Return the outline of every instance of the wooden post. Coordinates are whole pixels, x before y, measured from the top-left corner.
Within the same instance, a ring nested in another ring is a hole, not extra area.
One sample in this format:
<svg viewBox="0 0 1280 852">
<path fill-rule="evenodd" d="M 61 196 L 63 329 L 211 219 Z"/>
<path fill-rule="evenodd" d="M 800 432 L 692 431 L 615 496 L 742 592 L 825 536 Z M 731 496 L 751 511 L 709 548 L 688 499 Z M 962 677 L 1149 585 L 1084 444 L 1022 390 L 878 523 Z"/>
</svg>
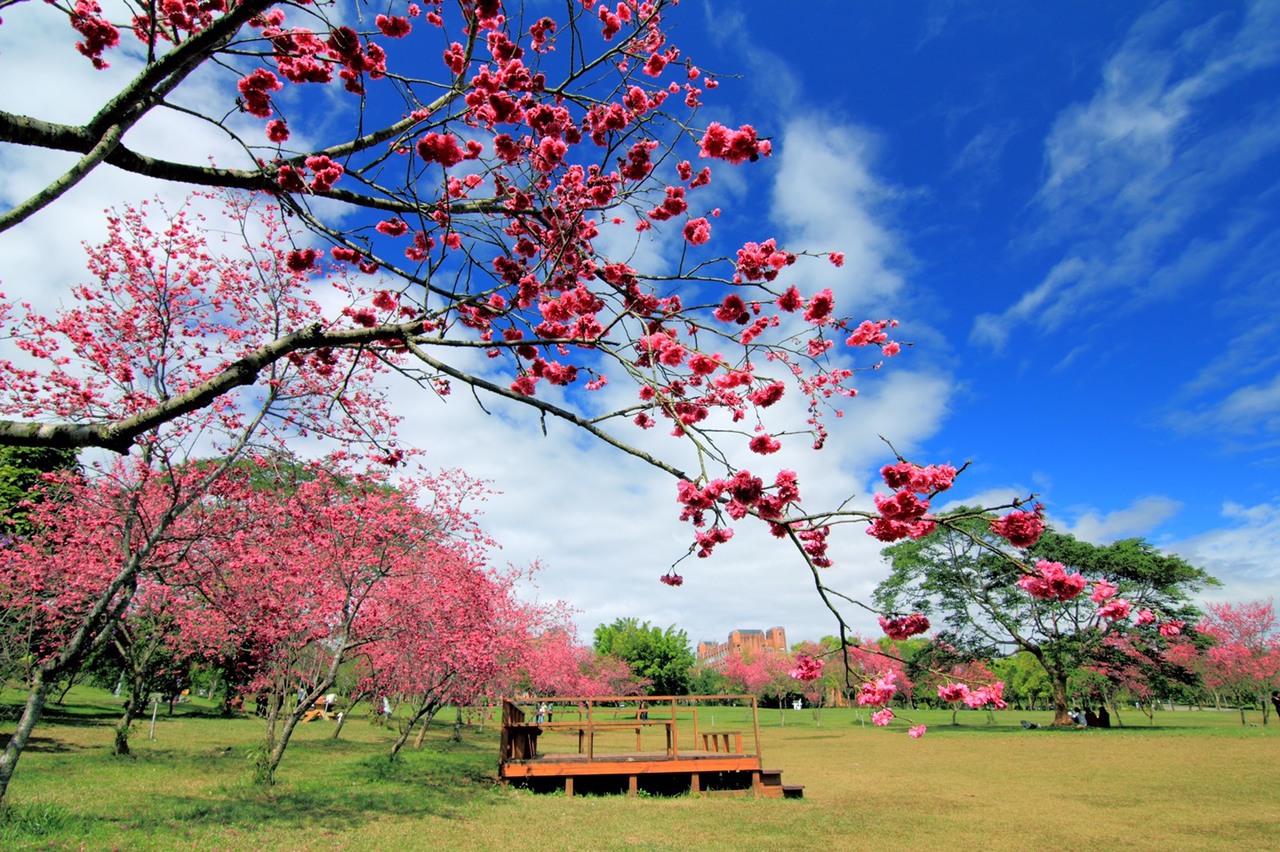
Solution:
<svg viewBox="0 0 1280 852">
<path fill-rule="evenodd" d="M 574 796 L 574 780 L 572 776 L 566 776 L 565 781 L 565 791 L 566 797 L 571 798 Z"/>
<path fill-rule="evenodd" d="M 762 755 L 762 750 L 760 744 L 760 735 L 758 719 L 758 706 L 756 698 L 753 696 L 751 699 L 751 703 L 753 715 L 753 723 L 755 742 L 755 755 L 763 760 Z"/>
<path fill-rule="evenodd" d="M 633 796 L 637 795 L 638 791 L 638 780 L 635 774 L 629 776 L 628 795 Z"/>
<path fill-rule="evenodd" d="M 690 793 L 696 796 L 701 794 L 700 785 L 700 774 L 695 772 L 691 773 L 690 788 Z"/>
</svg>

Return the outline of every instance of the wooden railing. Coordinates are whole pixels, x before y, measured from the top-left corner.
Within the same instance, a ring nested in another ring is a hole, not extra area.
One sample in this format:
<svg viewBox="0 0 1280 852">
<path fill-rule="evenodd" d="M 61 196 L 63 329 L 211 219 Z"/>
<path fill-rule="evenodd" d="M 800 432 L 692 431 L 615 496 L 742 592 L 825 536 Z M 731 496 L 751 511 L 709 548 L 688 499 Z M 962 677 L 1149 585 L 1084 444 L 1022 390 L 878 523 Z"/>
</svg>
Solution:
<svg viewBox="0 0 1280 852">
<path fill-rule="evenodd" d="M 615 738 L 608 735 L 623 731 L 635 731 L 635 753 L 644 752 L 644 732 L 656 728 L 663 728 L 667 758 L 678 758 L 682 751 L 761 755 L 757 701 L 750 695 L 697 695 L 693 696 L 532 696 L 504 700 L 501 754 L 504 760 L 530 760 L 539 755 L 538 736 L 560 733 L 577 735 L 577 752 L 589 761 L 596 759 L 598 744 L 604 747 L 599 754 L 616 756 L 619 752 Z M 707 703 L 739 702 L 750 707 L 754 750 L 746 753 L 742 731 L 706 730 L 699 712 L 715 709 Z M 544 740 L 542 751 L 552 751 Z"/>
</svg>

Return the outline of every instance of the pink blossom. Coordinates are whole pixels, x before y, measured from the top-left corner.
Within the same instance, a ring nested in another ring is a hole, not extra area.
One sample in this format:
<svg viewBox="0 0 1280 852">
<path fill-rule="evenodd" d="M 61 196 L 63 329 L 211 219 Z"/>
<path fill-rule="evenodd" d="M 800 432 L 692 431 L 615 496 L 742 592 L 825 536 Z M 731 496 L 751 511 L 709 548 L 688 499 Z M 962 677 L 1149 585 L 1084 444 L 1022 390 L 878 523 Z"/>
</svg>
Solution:
<svg viewBox="0 0 1280 852">
<path fill-rule="evenodd" d="M 683 585 L 683 577 L 675 572 L 667 572 L 659 578 L 662 583 L 673 587 L 677 587 Z"/>
<path fill-rule="evenodd" d="M 443 134 L 430 132 L 416 142 L 417 153 L 426 162 L 437 162 L 446 168 L 454 166 L 461 162 L 464 158 L 464 154 L 459 146 L 457 137 L 451 134 Z"/>
<path fill-rule="evenodd" d="M 266 132 L 269 140 L 276 143 L 282 143 L 288 140 L 290 135 L 287 125 L 283 120 L 276 119 L 268 122 L 266 126 Z"/>
<path fill-rule="evenodd" d="M 409 34 L 411 30 L 411 25 L 407 18 L 399 16 L 389 16 L 380 14 L 375 17 L 375 23 L 383 34 L 391 38 L 401 38 Z"/>
<path fill-rule="evenodd" d="M 709 223 L 705 217 L 701 217 L 694 219 L 690 219 L 686 224 L 683 230 L 683 236 L 690 244 L 695 246 L 704 244 L 708 242 L 710 238 L 711 230 Z"/>
<path fill-rule="evenodd" d="M 819 679 L 822 675 L 825 662 L 808 655 L 802 654 L 796 658 L 796 665 L 788 674 L 794 679 L 807 682 Z"/>
<path fill-rule="evenodd" d="M 1067 574 L 1063 564 L 1041 560 L 1036 563 L 1036 573 L 1022 577 L 1015 585 L 1037 598 L 1065 602 L 1073 599 L 1079 595 L 1087 584 L 1087 580 L 1080 574 Z"/>
<path fill-rule="evenodd" d="M 1113 597 L 1118 591 L 1118 587 L 1105 580 L 1097 580 L 1094 585 L 1094 589 L 1089 599 L 1095 603 L 1101 603 Z"/>
<path fill-rule="evenodd" d="M 1002 697 L 1004 682 L 997 682 L 972 691 L 962 699 L 966 705 L 972 709 L 978 709 L 989 705 L 994 709 L 1005 709 L 1007 706 Z"/>
<path fill-rule="evenodd" d="M 970 693 L 970 689 L 966 684 L 960 683 L 954 683 L 938 686 L 937 691 L 940 699 L 951 702 L 960 701 L 965 701 Z"/>
<path fill-rule="evenodd" d="M 908 616 L 891 619 L 887 619 L 883 616 L 879 616 L 878 620 L 886 635 L 890 638 L 896 640 L 904 640 L 912 636 L 926 632 L 930 626 L 928 618 L 918 613 Z"/>
<path fill-rule="evenodd" d="M 758 141 L 755 129 L 749 125 L 742 125 L 736 132 L 718 123 L 713 122 L 708 127 L 700 143 L 700 157 L 722 159 L 734 164 L 738 164 L 748 160 L 755 161 L 761 156 L 769 156 L 772 146 L 766 141 Z"/>
<path fill-rule="evenodd" d="M 283 83 L 269 70 L 262 68 L 258 68 L 238 82 L 238 88 L 242 96 L 241 101 L 244 110 L 252 115 L 263 118 L 269 118 L 271 114 L 271 108 L 269 92 L 283 89 Z"/>
<path fill-rule="evenodd" d="M 749 445 L 750 449 L 754 452 L 762 455 L 774 453 L 781 449 L 781 443 L 767 433 L 761 433 L 756 435 L 750 440 Z"/>
<path fill-rule="evenodd" d="M 896 674 L 892 671 L 888 671 L 884 676 L 862 685 L 857 700 L 858 706 L 881 706 L 886 705 L 897 691 Z"/>
<path fill-rule="evenodd" d="M 1122 599 L 1113 599 L 1098 609 L 1097 614 L 1100 618 L 1105 618 L 1113 621 L 1125 618 L 1129 615 L 1131 606 L 1129 601 Z"/>
<path fill-rule="evenodd" d="M 1160 635 L 1166 637 L 1180 635 L 1186 622 L 1179 620 L 1172 620 L 1167 622 L 1160 624 L 1158 628 Z"/>
<path fill-rule="evenodd" d="M 1155 622 L 1156 618 L 1153 612 L 1149 609 L 1144 609 L 1139 611 L 1136 617 L 1136 623 L 1139 625 L 1147 625 Z"/>
<path fill-rule="evenodd" d="M 927 726 L 922 724 L 910 728 L 908 733 L 912 738 L 919 739 L 927 732 Z"/>
<path fill-rule="evenodd" d="M 909 489 L 914 492 L 927 494 L 949 489 L 953 483 L 957 472 L 950 464 L 924 467 L 907 462 L 901 462 L 897 464 L 882 466 L 881 475 L 888 486 L 895 489 Z"/>
<path fill-rule="evenodd" d="M 828 256 L 829 261 L 836 267 L 842 267 L 845 260 L 845 255 L 841 252 L 831 252 Z"/>
<path fill-rule="evenodd" d="M 874 725 L 881 726 L 888 726 L 894 717 L 893 709 L 885 708 L 875 712 L 871 715 L 871 719 Z"/>
<path fill-rule="evenodd" d="M 824 323 L 830 316 L 834 309 L 834 295 L 829 287 L 814 295 L 809 302 L 804 313 L 806 321 L 819 325 Z"/>
<path fill-rule="evenodd" d="M 1042 516 L 1042 507 L 1037 504 L 1036 510 L 1032 512 L 1015 510 L 1003 518 L 992 521 L 990 527 L 993 532 L 1009 541 L 1013 546 L 1023 548 L 1032 546 L 1039 538 L 1045 529 Z"/>
</svg>

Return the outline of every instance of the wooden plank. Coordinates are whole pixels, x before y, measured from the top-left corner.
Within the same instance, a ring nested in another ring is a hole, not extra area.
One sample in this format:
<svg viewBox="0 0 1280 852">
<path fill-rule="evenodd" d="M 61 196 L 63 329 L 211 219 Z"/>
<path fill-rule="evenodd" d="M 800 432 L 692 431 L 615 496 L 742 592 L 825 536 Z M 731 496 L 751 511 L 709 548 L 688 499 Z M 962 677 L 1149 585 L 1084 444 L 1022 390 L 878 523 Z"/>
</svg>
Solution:
<svg viewBox="0 0 1280 852">
<path fill-rule="evenodd" d="M 601 761 L 586 762 L 576 761 L 559 761 L 546 757 L 530 762 L 504 764 L 500 769 L 500 777 L 511 778 L 608 775 L 701 773 L 727 771 L 759 773 L 760 764 L 758 760 L 750 756 L 722 755 L 695 760 L 685 759 L 676 761 L 670 760 Z"/>
</svg>

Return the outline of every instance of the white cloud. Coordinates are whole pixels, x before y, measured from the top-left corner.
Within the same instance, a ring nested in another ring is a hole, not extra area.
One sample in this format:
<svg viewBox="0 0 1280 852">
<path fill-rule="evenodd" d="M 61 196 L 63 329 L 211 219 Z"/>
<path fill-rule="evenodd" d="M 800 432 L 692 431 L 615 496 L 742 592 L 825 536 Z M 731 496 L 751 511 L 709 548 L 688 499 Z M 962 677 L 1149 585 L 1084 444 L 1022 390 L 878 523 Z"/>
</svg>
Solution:
<svg viewBox="0 0 1280 852">
<path fill-rule="evenodd" d="M 774 217 L 788 232 L 788 242 L 817 251 L 842 251 L 845 255 L 845 266 L 811 272 L 808 280 L 819 286 L 834 286 L 843 306 L 853 312 L 882 309 L 903 289 L 904 279 L 898 268 L 906 256 L 899 237 L 887 228 L 884 221 L 899 193 L 876 176 L 873 170 L 879 143 L 873 133 L 854 125 L 826 123 L 807 117 L 790 121 L 785 128 L 773 192 Z"/>
<path fill-rule="evenodd" d="M 1280 102 L 1272 93 L 1241 104 L 1229 100 L 1234 87 L 1280 62 L 1280 13 L 1274 3 L 1253 3 L 1234 30 L 1231 16 L 1220 16 L 1194 26 L 1182 24 L 1178 8 L 1167 3 L 1140 19 L 1101 71 L 1101 83 L 1091 100 L 1062 109 L 1044 143 L 1046 176 L 1035 201 L 1043 222 L 1025 242 L 1032 248 L 1063 246 L 1062 255 L 1029 291 L 1006 310 L 977 317 L 971 340 L 999 349 L 1020 325 L 1051 332 L 1075 317 L 1122 317 L 1153 301 L 1170 299 L 1208 268 L 1217 269 L 1226 250 L 1257 239 L 1257 212 L 1244 204 L 1221 210 L 1209 227 L 1196 229 L 1206 212 L 1214 209 L 1223 187 L 1256 169 L 1280 147 Z"/>
<path fill-rule="evenodd" d="M 1151 496 L 1138 499 L 1125 508 L 1105 513 L 1093 509 L 1077 515 L 1074 523 L 1065 524 L 1065 531 L 1082 540 L 1095 544 L 1106 544 L 1120 539 L 1147 536 L 1161 524 L 1178 513 L 1182 507 L 1181 502 L 1165 497 Z"/>
<path fill-rule="evenodd" d="M 1280 506 L 1274 503 L 1246 506 L 1229 502 L 1222 506 L 1222 515 L 1227 525 L 1170 545 L 1164 549 L 1177 554 L 1216 577 L 1222 582 L 1221 588 L 1208 590 L 1201 596 L 1206 600 L 1239 602 L 1274 597 L 1280 586 Z"/>
</svg>

